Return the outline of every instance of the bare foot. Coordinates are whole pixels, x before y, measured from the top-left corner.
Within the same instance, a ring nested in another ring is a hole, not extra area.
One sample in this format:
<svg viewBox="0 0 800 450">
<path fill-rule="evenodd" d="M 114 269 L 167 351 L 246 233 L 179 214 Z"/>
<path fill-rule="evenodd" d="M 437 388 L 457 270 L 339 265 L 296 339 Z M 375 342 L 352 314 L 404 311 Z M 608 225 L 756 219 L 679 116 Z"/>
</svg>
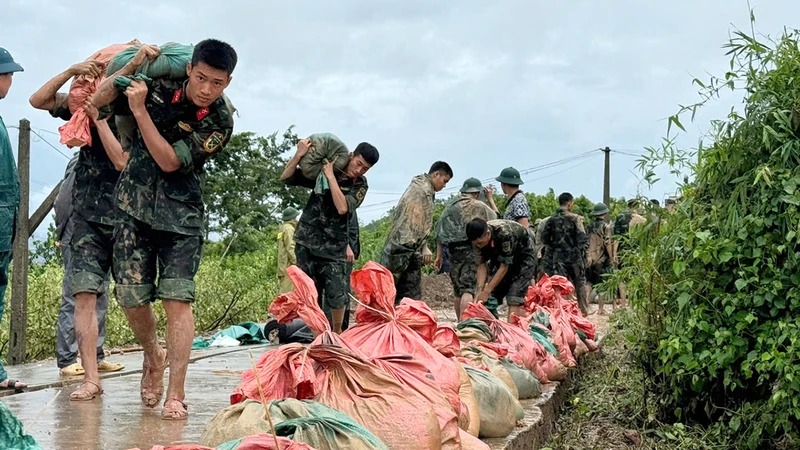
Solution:
<svg viewBox="0 0 800 450">
<path fill-rule="evenodd" d="M 146 356 L 143 365 L 143 372 L 140 387 L 140 394 L 142 403 L 146 406 L 152 408 L 159 404 L 163 395 L 163 381 L 164 371 L 168 365 L 167 352 L 163 349 L 159 354 L 160 363 L 151 363 Z"/>
</svg>

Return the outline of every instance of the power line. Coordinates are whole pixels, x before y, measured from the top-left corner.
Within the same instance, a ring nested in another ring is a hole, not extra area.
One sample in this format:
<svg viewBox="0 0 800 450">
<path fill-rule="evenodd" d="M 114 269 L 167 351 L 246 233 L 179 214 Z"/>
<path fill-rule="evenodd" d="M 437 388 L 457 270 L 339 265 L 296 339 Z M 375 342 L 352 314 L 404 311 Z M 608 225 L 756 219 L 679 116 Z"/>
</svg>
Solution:
<svg viewBox="0 0 800 450">
<path fill-rule="evenodd" d="M 631 152 L 623 150 L 613 150 L 612 148 L 611 152 L 629 156 L 636 157 L 640 157 L 643 155 L 639 154 L 631 153 Z"/>
<path fill-rule="evenodd" d="M 30 131 L 48 145 L 55 150 L 60 154 L 66 159 L 69 161 L 71 158 L 64 153 L 58 148 L 42 136 L 35 130 L 31 129 Z"/>
</svg>

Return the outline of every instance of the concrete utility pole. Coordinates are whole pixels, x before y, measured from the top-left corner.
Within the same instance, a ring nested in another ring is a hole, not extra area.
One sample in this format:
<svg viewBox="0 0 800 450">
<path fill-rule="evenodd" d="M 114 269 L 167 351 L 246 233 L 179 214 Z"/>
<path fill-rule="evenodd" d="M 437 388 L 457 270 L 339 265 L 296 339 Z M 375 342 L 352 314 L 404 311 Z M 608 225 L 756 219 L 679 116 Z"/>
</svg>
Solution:
<svg viewBox="0 0 800 450">
<path fill-rule="evenodd" d="M 12 258 L 13 258 L 10 328 L 10 345 L 8 355 L 8 364 L 15 365 L 24 362 L 26 357 L 27 301 L 27 286 L 29 259 L 28 243 L 29 239 L 29 230 L 30 166 L 30 122 L 26 119 L 21 119 L 19 125 L 18 165 L 20 200 Z"/>
<path fill-rule="evenodd" d="M 607 146 L 602 150 L 605 154 L 604 180 L 603 193 L 603 202 L 610 207 L 610 200 L 611 202 L 610 193 L 610 155 L 611 151 L 609 147 Z"/>
</svg>

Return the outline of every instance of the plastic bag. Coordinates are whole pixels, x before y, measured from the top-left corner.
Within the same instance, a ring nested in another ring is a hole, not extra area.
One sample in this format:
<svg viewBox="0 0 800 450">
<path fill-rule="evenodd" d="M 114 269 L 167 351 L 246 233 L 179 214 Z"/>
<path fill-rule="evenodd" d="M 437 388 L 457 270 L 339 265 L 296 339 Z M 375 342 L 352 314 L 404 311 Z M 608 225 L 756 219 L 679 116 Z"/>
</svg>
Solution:
<svg viewBox="0 0 800 450">
<path fill-rule="evenodd" d="M 16 449 L 23 450 L 42 450 L 33 437 L 25 433 L 22 423 L 17 418 L 3 402 L 0 402 L 0 448 Z"/>
</svg>

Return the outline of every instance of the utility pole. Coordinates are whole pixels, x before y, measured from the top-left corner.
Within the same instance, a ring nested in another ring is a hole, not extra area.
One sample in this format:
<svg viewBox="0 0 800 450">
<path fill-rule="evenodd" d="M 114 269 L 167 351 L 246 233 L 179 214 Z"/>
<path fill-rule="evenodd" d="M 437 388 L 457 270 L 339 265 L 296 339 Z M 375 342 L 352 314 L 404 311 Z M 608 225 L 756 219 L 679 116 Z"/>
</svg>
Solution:
<svg viewBox="0 0 800 450">
<path fill-rule="evenodd" d="M 11 365 L 22 364 L 26 358 L 27 300 L 27 287 L 29 259 L 29 251 L 28 247 L 29 235 L 30 159 L 30 122 L 26 119 L 21 119 L 19 125 L 18 165 L 20 201 L 17 219 L 15 239 L 13 245 L 13 263 L 11 301 L 10 332 L 10 345 L 8 355 L 8 361 Z"/>
<path fill-rule="evenodd" d="M 611 151 L 609 147 L 607 146 L 602 150 L 605 154 L 604 180 L 603 193 L 603 201 L 606 205 L 610 207 L 610 200 L 611 202 L 610 193 L 610 155 Z"/>
</svg>

